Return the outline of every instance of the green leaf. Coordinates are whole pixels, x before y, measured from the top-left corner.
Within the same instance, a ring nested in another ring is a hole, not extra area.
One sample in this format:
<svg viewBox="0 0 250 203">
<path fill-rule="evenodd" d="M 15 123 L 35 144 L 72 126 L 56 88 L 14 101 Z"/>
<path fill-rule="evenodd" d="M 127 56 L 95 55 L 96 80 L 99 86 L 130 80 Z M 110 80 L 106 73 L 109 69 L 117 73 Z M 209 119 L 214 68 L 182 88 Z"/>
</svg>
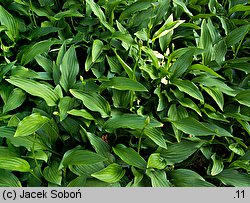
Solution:
<svg viewBox="0 0 250 203">
<path fill-rule="evenodd" d="M 158 70 L 160 67 L 159 62 L 160 62 L 157 57 L 153 50 L 148 47 L 144 46 L 142 46 L 141 49 L 149 56 L 152 61 L 152 63 Z"/>
<path fill-rule="evenodd" d="M 95 120 L 93 116 L 88 112 L 84 109 L 76 110 L 78 109 L 73 109 L 69 111 L 66 112 L 69 114 L 75 116 L 79 116 L 84 118 L 88 120 Z"/>
<path fill-rule="evenodd" d="M 163 136 L 164 135 L 162 131 L 156 128 L 145 128 L 143 132 L 144 132 L 145 135 L 149 138 L 156 144 L 160 147 L 167 149 L 166 141 L 165 140 Z"/>
<path fill-rule="evenodd" d="M 29 163 L 25 160 L 17 157 L 0 157 L 0 169 L 4 169 L 12 171 L 26 172 L 30 172 L 30 167 Z"/>
<path fill-rule="evenodd" d="M 242 187 L 249 187 L 250 185 L 250 178 L 249 174 L 243 173 L 238 172 L 237 170 L 230 169 L 226 169 L 221 172 L 221 173 L 214 177 L 220 180 L 223 184 L 227 186 Z"/>
<path fill-rule="evenodd" d="M 76 82 L 76 76 L 78 75 L 79 71 L 79 66 L 75 50 L 74 46 L 71 46 L 66 52 L 63 57 L 62 62 L 60 66 L 61 75 L 60 82 L 61 85 L 66 92 L 68 92 L 69 89 L 73 87 L 73 86 Z"/>
<path fill-rule="evenodd" d="M 117 147 L 113 147 L 113 149 L 114 153 L 118 156 L 126 163 L 132 166 L 142 169 L 146 169 L 147 163 L 134 149 L 126 147 L 126 146 L 122 144 L 119 144 L 115 146 Z"/>
<path fill-rule="evenodd" d="M 94 92 L 82 91 L 77 90 L 75 89 L 71 89 L 70 92 L 72 95 L 78 99 L 80 99 L 86 107 L 92 111 L 96 111 L 100 113 L 103 118 L 109 117 L 111 109 L 109 103 L 100 95 Z"/>
<path fill-rule="evenodd" d="M 235 97 L 235 98 L 240 104 L 250 107 L 250 90 L 243 90 L 239 92 Z"/>
<path fill-rule="evenodd" d="M 24 52 L 21 59 L 21 64 L 24 65 L 28 64 L 31 61 L 38 55 L 48 51 L 52 45 L 58 43 L 58 42 L 54 40 L 48 39 L 49 40 L 40 41 L 28 47 Z"/>
<path fill-rule="evenodd" d="M 110 151 L 111 147 L 104 141 L 99 137 L 95 135 L 92 133 L 86 132 L 86 134 L 91 144 L 97 153 L 109 159 L 110 159 L 112 155 L 111 155 Z"/>
<path fill-rule="evenodd" d="M 160 155 L 165 159 L 168 165 L 171 165 L 182 162 L 184 160 L 185 160 L 200 148 L 203 144 L 203 142 L 182 141 L 181 141 L 180 143 L 175 143 L 169 146 L 168 145 L 168 149 L 165 149 L 159 150 Z"/>
<path fill-rule="evenodd" d="M 182 76 L 191 64 L 192 64 L 193 60 L 193 55 L 195 51 L 196 50 L 186 50 L 185 53 L 180 56 L 173 64 L 169 69 L 170 75 L 172 79 L 177 78 L 181 76 Z"/>
<path fill-rule="evenodd" d="M 72 98 L 68 96 L 61 98 L 58 104 L 60 119 L 60 121 L 62 121 L 66 118 L 68 113 L 67 114 L 68 110 L 72 109 L 75 103 L 75 102 L 74 98 Z"/>
<path fill-rule="evenodd" d="M 107 160 L 106 158 L 96 153 L 92 152 L 88 150 L 82 150 L 78 149 L 80 150 L 76 150 L 70 151 L 68 154 L 67 152 L 65 153 L 60 165 L 66 166 L 71 165 L 86 165 L 98 163 Z M 59 167 L 59 171 L 61 168 L 62 167 Z"/>
<path fill-rule="evenodd" d="M 223 110 L 224 102 L 224 98 L 222 92 L 218 89 L 220 88 L 214 87 L 202 87 L 202 89 L 204 89 L 214 100 L 217 104 L 221 110 L 222 112 Z"/>
<path fill-rule="evenodd" d="M 146 171 L 147 176 L 149 176 L 151 180 L 152 187 L 170 187 L 171 185 L 167 178 L 166 173 L 165 171 L 156 170 L 148 169 Z"/>
<path fill-rule="evenodd" d="M 102 181 L 110 183 L 114 183 L 119 181 L 125 174 L 125 170 L 119 165 L 115 163 L 109 165 L 108 166 L 100 171 L 97 172 L 91 175 L 91 176 L 96 178 Z"/>
<path fill-rule="evenodd" d="M 182 0 L 173 0 L 173 2 L 181 7 L 183 11 L 189 15 L 190 17 L 194 15 L 188 10 L 188 9 L 185 4 Z"/>
<path fill-rule="evenodd" d="M 162 157 L 161 157 L 160 153 L 154 153 L 150 155 L 148 159 L 147 168 L 153 168 L 160 169 L 160 170 L 165 168 L 167 165 L 167 164 L 166 160 Z"/>
<path fill-rule="evenodd" d="M 16 132 L 15 131 L 14 137 L 25 136 L 31 135 L 32 134 L 38 130 L 45 124 L 49 122 L 51 120 L 48 117 L 42 116 L 41 115 L 37 113 L 30 114 L 32 115 L 26 117 L 18 124 Z"/>
<path fill-rule="evenodd" d="M 211 156 L 212 162 L 213 160 L 213 165 L 211 171 L 211 175 L 213 176 L 217 175 L 221 172 L 222 172 L 224 168 L 223 161 L 216 158 L 216 153 L 215 153 Z"/>
<path fill-rule="evenodd" d="M 17 108 L 22 105 L 22 104 L 26 98 L 26 95 L 24 91 L 18 88 L 15 88 L 11 93 L 8 98 L 4 106 L 3 107 L 3 113 L 5 113 L 12 110 Z"/>
<path fill-rule="evenodd" d="M 141 1 L 137 1 L 131 4 L 125 8 L 122 12 L 119 17 L 119 20 L 123 20 L 131 16 L 131 15 L 136 13 L 137 12 L 142 11 L 147 9 L 151 6 L 152 0 L 145 0 Z"/>
<path fill-rule="evenodd" d="M 235 29 L 226 36 L 225 38 L 227 46 L 228 47 L 232 46 L 241 41 L 246 35 L 249 31 L 250 29 L 250 25 L 248 24 L 246 25 L 244 25 Z"/>
<path fill-rule="evenodd" d="M 115 53 L 120 63 L 129 77 L 130 79 L 134 79 L 135 78 L 133 70 L 126 64 L 122 58 L 118 55 L 116 51 L 115 52 Z"/>
<path fill-rule="evenodd" d="M 224 79 L 223 77 L 216 72 L 211 68 L 210 68 L 207 66 L 200 64 L 195 64 L 189 67 L 191 68 L 188 69 L 193 70 L 200 70 L 210 74 L 214 76 L 218 77 L 222 79 Z"/>
<path fill-rule="evenodd" d="M 37 55 L 35 58 L 36 61 L 46 72 L 51 73 L 53 72 L 53 64 L 51 60 L 41 55 Z"/>
<path fill-rule="evenodd" d="M 176 128 L 184 132 L 184 133 L 196 136 L 201 136 L 216 135 L 220 137 L 224 137 L 222 136 L 228 137 L 232 137 L 232 136 L 229 132 L 222 128 L 212 123 L 199 122 L 199 121 L 192 117 L 188 117 L 177 121 L 172 121 L 172 122 Z"/>
<path fill-rule="evenodd" d="M 84 187 L 86 183 L 86 176 L 82 175 L 84 176 L 80 176 L 76 178 L 69 182 L 70 183 L 66 186 L 68 187 Z"/>
<path fill-rule="evenodd" d="M 178 21 L 169 22 L 169 24 L 166 20 L 166 24 L 165 22 L 162 27 L 154 33 L 152 40 L 153 41 L 154 41 L 158 38 L 162 37 L 166 35 L 172 31 L 180 25 L 186 21 L 184 20 L 176 20 Z"/>
<path fill-rule="evenodd" d="M 234 13 L 235 12 L 246 11 L 250 11 L 250 6 L 245 5 L 241 4 L 238 4 L 234 6 L 229 9 L 228 15 L 230 15 Z"/>
<path fill-rule="evenodd" d="M 16 41 L 19 35 L 19 28 L 17 20 L 6 10 L 0 5 L 0 19 L 1 25 L 5 26 L 7 29 L 7 31 L 5 31 L 6 35 L 13 41 Z"/>
<path fill-rule="evenodd" d="M 86 0 L 86 2 L 90 7 L 93 12 L 98 18 L 103 26 L 107 28 L 109 31 L 113 33 L 114 31 L 115 33 L 115 29 L 106 21 L 106 17 L 103 11 L 102 11 L 100 6 L 92 0 Z"/>
<path fill-rule="evenodd" d="M 6 170 L 0 170 L 0 187 L 22 187 L 21 183 L 17 177 L 11 172 Z"/>
<path fill-rule="evenodd" d="M 53 183 L 57 185 L 61 185 L 62 177 L 62 173 L 61 169 L 60 172 L 58 169 L 59 165 L 60 164 L 55 161 L 53 161 L 50 165 L 44 168 L 43 175 L 46 180 L 51 183 Z"/>
<path fill-rule="evenodd" d="M 18 155 L 18 153 L 16 153 L 13 151 L 12 151 L 7 147 L 0 146 L 0 157 L 17 157 Z"/>
<path fill-rule="evenodd" d="M 48 105 L 49 106 L 55 106 L 58 99 L 58 95 L 47 85 L 37 82 L 33 80 L 20 78 L 14 77 L 10 77 L 10 79 L 6 79 L 8 82 L 22 89 L 31 95 L 40 97 L 44 99 Z"/>
<path fill-rule="evenodd" d="M 178 100 L 181 105 L 185 107 L 190 108 L 197 112 L 200 116 L 202 116 L 201 113 L 200 109 L 199 108 L 191 99 L 187 98 L 183 98 L 179 100 Z"/>
<path fill-rule="evenodd" d="M 112 132 L 116 129 L 121 128 L 140 129 L 144 129 L 142 128 L 146 127 L 145 120 L 146 122 L 147 117 L 138 115 L 136 114 L 123 114 L 121 115 L 116 115 L 106 121 L 103 127 L 107 132 Z M 149 127 L 162 127 L 163 124 L 155 120 L 151 119 L 150 118 L 150 123 L 146 126 Z"/>
<path fill-rule="evenodd" d="M 208 182 L 201 176 L 195 172 L 191 170 L 187 169 L 179 169 L 172 171 L 170 175 L 171 177 L 171 181 L 174 185 L 176 187 L 214 187 L 214 185 Z"/>
<path fill-rule="evenodd" d="M 95 62 L 98 58 L 102 52 L 103 47 L 103 43 L 102 41 L 97 39 L 98 40 L 94 40 L 92 48 L 92 53 L 91 51 L 92 57 L 92 62 Z"/>
<path fill-rule="evenodd" d="M 229 149 L 235 153 L 241 156 L 243 156 L 245 153 L 243 149 L 237 144 L 239 143 L 233 143 L 229 145 Z"/>
<path fill-rule="evenodd" d="M 14 137 L 15 132 L 15 128 L 6 126 L 2 126 L 1 128 L 0 126 L 0 137 L 7 138 L 10 142 L 12 144 L 16 147 L 20 147 L 21 146 L 26 148 L 30 151 L 33 150 L 37 151 L 40 150 L 44 150 L 48 149 L 48 148 L 39 137 L 30 136 L 22 137 Z"/>
<path fill-rule="evenodd" d="M 115 89 L 119 90 L 123 90 L 140 91 L 148 91 L 147 88 L 140 83 L 136 81 L 129 78 L 121 77 L 114 77 L 110 79 L 111 80 L 107 82 L 103 82 L 103 85 L 102 83 L 101 88 L 106 87 Z"/>
<path fill-rule="evenodd" d="M 199 76 L 195 78 L 191 81 L 195 83 L 199 83 L 203 85 L 208 87 L 212 87 L 214 86 L 218 88 L 219 88 L 220 91 L 226 94 L 234 97 L 236 95 L 234 89 L 233 89 L 230 87 L 224 82 L 216 78 L 208 76 Z"/>
<path fill-rule="evenodd" d="M 196 99 L 201 100 L 199 101 L 204 102 L 204 99 L 202 94 L 199 89 L 193 82 L 186 80 L 177 79 L 173 81 L 173 83 L 180 91 L 184 92 L 189 95 Z"/>
</svg>

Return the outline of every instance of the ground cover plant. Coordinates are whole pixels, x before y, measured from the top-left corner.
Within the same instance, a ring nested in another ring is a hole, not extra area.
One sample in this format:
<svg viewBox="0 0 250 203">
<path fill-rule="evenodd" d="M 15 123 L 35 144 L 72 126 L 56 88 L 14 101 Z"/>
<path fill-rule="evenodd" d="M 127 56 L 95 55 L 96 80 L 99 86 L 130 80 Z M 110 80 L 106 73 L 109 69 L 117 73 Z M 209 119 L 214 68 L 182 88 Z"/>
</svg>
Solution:
<svg viewBox="0 0 250 203">
<path fill-rule="evenodd" d="M 238 186 L 250 186 L 250 127 L 249 123 L 250 119 L 250 40 L 249 29 L 250 2 L 246 0 L 127 0 L 0 0 L 0 186 L 65 186 L 150 187 L 161 187 L 202 186 L 207 187 Z"/>
</svg>

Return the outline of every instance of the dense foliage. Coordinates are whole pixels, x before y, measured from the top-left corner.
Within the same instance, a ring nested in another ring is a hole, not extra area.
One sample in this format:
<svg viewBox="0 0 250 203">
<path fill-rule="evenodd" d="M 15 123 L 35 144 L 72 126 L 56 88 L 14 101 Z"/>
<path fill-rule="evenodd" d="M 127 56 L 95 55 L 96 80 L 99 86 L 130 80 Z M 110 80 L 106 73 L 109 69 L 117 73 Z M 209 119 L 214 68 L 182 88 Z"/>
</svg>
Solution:
<svg viewBox="0 0 250 203">
<path fill-rule="evenodd" d="M 0 179 L 0 186 L 111 186 L 120 187 L 147 186 L 151 187 L 186 186 L 250 186 L 250 122 L 250 40 L 249 29 L 250 4 L 248 0 L 130 0 L 0 0 Z"/>
</svg>

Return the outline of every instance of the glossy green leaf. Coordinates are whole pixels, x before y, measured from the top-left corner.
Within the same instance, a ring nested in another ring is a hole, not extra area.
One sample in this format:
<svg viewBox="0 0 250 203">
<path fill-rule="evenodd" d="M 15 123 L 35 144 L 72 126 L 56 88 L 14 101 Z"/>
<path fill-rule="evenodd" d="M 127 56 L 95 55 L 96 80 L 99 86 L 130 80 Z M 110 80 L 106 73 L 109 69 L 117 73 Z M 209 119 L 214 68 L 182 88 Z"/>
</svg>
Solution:
<svg viewBox="0 0 250 203">
<path fill-rule="evenodd" d="M 37 82 L 33 80 L 20 78 L 14 77 L 10 77 L 10 79 L 6 79 L 8 82 L 22 89 L 28 93 L 34 96 L 40 97 L 44 99 L 48 105 L 49 106 L 55 106 L 57 102 L 58 98 L 58 95 L 53 91 L 51 87 L 42 83 Z"/>
<path fill-rule="evenodd" d="M 151 6 L 152 0 L 145 0 L 143 1 L 137 1 L 133 3 L 126 7 L 120 15 L 119 19 L 121 20 L 125 19 L 129 17 L 133 14 L 137 12 L 142 11 L 147 9 Z"/>
<path fill-rule="evenodd" d="M 21 158 L 15 157 L 0 157 L 0 169 L 4 169 L 12 171 L 26 172 L 30 172 L 30 167 L 29 163 L 25 160 Z"/>
<path fill-rule="evenodd" d="M 98 58 L 102 52 L 103 47 L 103 43 L 102 41 L 97 39 L 98 40 L 94 40 L 92 48 L 92 53 L 91 51 L 92 57 L 92 62 L 95 62 Z"/>
<path fill-rule="evenodd" d="M 0 21 L 1 25 L 5 26 L 7 30 L 5 32 L 8 37 L 13 41 L 16 41 L 19 35 L 19 28 L 17 20 L 6 10 L 4 8 L 1 4 L 0 7 Z"/>
<path fill-rule="evenodd" d="M 22 56 L 21 61 L 22 65 L 26 65 L 27 64 L 31 61 L 38 55 L 48 51 L 53 44 L 57 43 L 56 41 L 49 39 L 48 40 L 40 41 L 28 47 L 29 48 L 25 50 Z"/>
<path fill-rule="evenodd" d="M 195 78 L 191 81 L 195 83 L 199 83 L 203 85 L 208 87 L 212 87 L 214 86 L 218 88 L 219 88 L 220 91 L 226 94 L 234 97 L 236 94 L 234 90 L 225 83 L 222 81 L 216 78 L 208 76 L 199 76 Z"/>
<path fill-rule="evenodd" d="M 224 79 L 221 75 L 220 75 L 211 68 L 207 66 L 200 64 L 195 64 L 189 67 L 191 68 L 188 69 L 193 70 L 200 70 L 210 74 L 214 76 L 219 77 L 219 78 Z"/>
<path fill-rule="evenodd" d="M 147 169 L 146 172 L 147 176 L 149 176 L 151 180 L 152 187 L 170 187 L 171 185 L 168 179 L 167 180 L 166 172 L 161 170 L 155 170 Z"/>
<path fill-rule="evenodd" d="M 134 149 L 126 147 L 126 146 L 122 144 L 119 144 L 115 146 L 117 147 L 113 147 L 113 149 L 114 153 L 118 156 L 126 163 L 132 166 L 142 169 L 146 169 L 147 163 Z"/>
<path fill-rule="evenodd" d="M 12 110 L 17 108 L 22 105 L 25 99 L 26 99 L 26 95 L 24 91 L 18 88 L 15 88 L 11 93 L 8 98 L 4 106 L 3 107 L 3 113 L 5 113 Z"/>
<path fill-rule="evenodd" d="M 242 90 L 244 91 L 240 91 L 235 97 L 235 98 L 240 104 L 250 107 L 250 90 Z"/>
<path fill-rule="evenodd" d="M 160 147 L 167 149 L 166 141 L 165 140 L 163 136 L 164 135 L 162 131 L 156 128 L 145 128 L 143 132 L 144 132 L 144 134 L 156 144 Z"/>
<path fill-rule="evenodd" d="M 250 25 L 248 24 L 246 25 L 244 25 L 235 29 L 227 35 L 225 39 L 226 41 L 227 47 L 233 46 L 234 45 L 242 40 L 249 31 L 250 29 Z"/>
<path fill-rule="evenodd" d="M 118 55 L 116 51 L 115 52 L 116 56 L 122 66 L 129 77 L 130 79 L 134 79 L 134 73 L 132 69 L 130 69 L 132 68 L 128 66 L 122 58 Z"/>
<path fill-rule="evenodd" d="M 229 13 L 228 14 L 230 15 L 235 12 L 246 11 L 250 11 L 250 6 L 245 5 L 241 4 L 238 4 L 234 6 L 229 9 Z"/>
<path fill-rule="evenodd" d="M 60 119 L 60 121 L 64 120 L 67 116 L 68 114 L 67 112 L 74 107 L 75 101 L 73 98 L 67 96 L 65 97 L 64 97 L 60 99 L 58 104 Z"/>
<path fill-rule="evenodd" d="M 0 170 L 0 187 L 22 187 L 21 183 L 17 177 L 11 172 L 6 170 Z"/>
<path fill-rule="evenodd" d="M 88 132 L 86 133 L 89 140 L 91 144 L 97 153 L 109 159 L 113 158 L 110 156 L 112 156 L 110 152 L 111 148 L 108 144 L 99 137 L 91 133 Z"/>
<path fill-rule="evenodd" d="M 114 77 L 109 80 L 111 81 L 105 82 L 100 86 L 102 87 L 106 87 L 115 89 L 119 90 L 123 90 L 140 91 L 148 91 L 147 88 L 140 83 L 136 81 L 129 78 L 121 77 Z"/>
<path fill-rule="evenodd" d="M 108 102 L 100 95 L 94 92 L 80 91 L 75 89 L 71 89 L 70 92 L 72 95 L 78 99 L 80 99 L 86 107 L 92 111 L 96 111 L 100 113 L 103 118 L 105 118 L 109 116 L 110 112 L 110 106 Z"/>
<path fill-rule="evenodd" d="M 218 89 L 220 88 L 214 87 L 202 87 L 214 100 L 217 104 L 221 110 L 222 112 L 223 110 L 224 102 L 224 98 L 222 92 Z"/>
<path fill-rule="evenodd" d="M 0 157 L 18 157 L 18 154 L 13 151 L 9 150 L 8 147 L 6 147 L 0 146 Z"/>
<path fill-rule="evenodd" d="M 172 122 L 176 128 L 188 134 L 196 136 L 201 136 L 216 135 L 220 137 L 224 137 L 222 136 L 228 137 L 232 137 L 232 136 L 229 132 L 222 128 L 214 124 L 210 123 L 200 122 L 197 120 L 191 117 L 189 117 L 176 121 L 172 121 Z"/>
<path fill-rule="evenodd" d="M 177 101 L 183 106 L 194 110 L 195 111 L 201 116 L 201 112 L 199 108 L 191 99 L 187 98 L 184 98 Z"/>
<path fill-rule="evenodd" d="M 45 124 L 49 122 L 51 120 L 48 117 L 42 116 L 41 115 L 37 113 L 30 114 L 32 115 L 26 117 L 18 124 L 16 132 L 15 131 L 14 137 L 25 136 L 31 135 L 32 134 L 38 130 Z"/>
<path fill-rule="evenodd" d="M 86 183 L 86 178 L 83 174 L 83 176 L 80 176 L 76 178 L 69 182 L 70 183 L 66 186 L 68 187 L 84 187 Z"/>
<path fill-rule="evenodd" d="M 223 184 L 227 186 L 242 187 L 249 187 L 250 185 L 250 178 L 249 174 L 243 173 L 238 172 L 237 170 L 229 169 L 224 169 L 221 173 L 214 177 L 220 180 Z"/>
<path fill-rule="evenodd" d="M 171 165 L 182 162 L 184 160 L 185 160 L 199 149 L 203 144 L 203 142 L 182 141 L 181 141 L 180 143 L 175 143 L 168 146 L 168 149 L 159 150 L 160 155 L 165 159 L 168 165 Z"/>
<path fill-rule="evenodd" d="M 97 172 L 91 175 L 91 176 L 96 178 L 102 181 L 110 183 L 114 183 L 119 181 L 125 174 L 125 170 L 119 165 L 115 163 L 109 165 L 108 166 L 100 171 Z"/>
<path fill-rule="evenodd" d="M 154 153 L 150 155 L 148 159 L 147 168 L 149 168 L 164 169 L 167 165 L 167 164 L 166 160 L 162 157 L 161 157 L 160 153 Z"/>
<path fill-rule="evenodd" d="M 214 187 L 214 185 L 208 182 L 201 176 L 197 173 L 191 170 L 187 169 L 177 169 L 170 173 L 171 178 L 171 182 L 172 182 L 174 186 L 179 187 Z"/>
<path fill-rule="evenodd" d="M 47 147 L 42 141 L 39 137 L 30 136 L 22 137 L 14 137 L 15 131 L 16 131 L 15 128 L 6 126 L 2 126 L 1 128 L 0 126 L 0 137 L 5 138 L 7 138 L 10 142 L 12 144 L 16 147 L 20 147 L 21 146 L 27 148 L 30 152 L 33 148 L 33 150 L 46 150 L 47 148 Z"/>
<path fill-rule="evenodd" d="M 78 75 L 79 69 L 79 65 L 76 54 L 74 46 L 71 46 L 66 52 L 63 57 L 62 62 L 60 66 L 61 75 L 60 82 L 61 85 L 66 92 L 68 92 L 69 89 L 72 88 L 76 81 L 76 76 Z"/>
<path fill-rule="evenodd" d="M 136 114 L 123 114 L 121 115 L 117 115 L 113 117 L 106 121 L 103 127 L 108 132 L 112 132 L 116 129 L 121 128 L 140 129 L 142 129 L 147 126 L 147 127 L 162 127 L 163 124 L 155 120 L 151 119 L 150 118 L 150 122 L 148 125 L 145 123 L 147 118 L 148 117 L 138 115 Z"/>
<path fill-rule="evenodd" d="M 173 2 L 182 8 L 182 10 L 190 16 L 194 16 L 193 15 L 188 9 L 185 4 L 182 0 L 173 0 Z"/>
<path fill-rule="evenodd" d="M 213 165 L 211 171 L 211 175 L 213 176 L 218 175 L 222 170 L 223 172 L 224 167 L 223 162 L 222 160 L 217 159 L 216 153 L 215 153 L 211 156 L 212 162 L 213 160 Z"/>
<path fill-rule="evenodd" d="M 184 92 L 189 95 L 196 99 L 201 100 L 199 101 L 204 102 L 204 99 L 202 94 L 198 88 L 193 82 L 186 80 L 177 79 L 173 81 L 173 83 L 180 91 Z"/>
<path fill-rule="evenodd" d="M 75 150 L 68 153 L 64 155 L 64 156 L 61 162 L 61 165 L 65 166 L 72 165 L 86 165 L 98 163 L 107 160 L 106 158 L 96 153 L 92 152 L 88 150 L 82 150 L 78 149 L 80 150 Z M 61 166 L 58 168 L 61 169 Z"/>
<path fill-rule="evenodd" d="M 93 116 L 87 111 L 84 109 L 79 109 L 81 110 L 76 109 L 72 109 L 72 110 L 66 112 L 69 114 L 75 116 L 79 116 L 84 118 L 88 120 L 95 120 Z"/>
<path fill-rule="evenodd" d="M 59 163 L 58 163 L 54 161 L 55 162 L 52 162 L 50 166 L 45 167 L 43 173 L 44 177 L 48 182 L 53 183 L 59 185 L 61 185 L 62 177 L 62 171 L 59 171 L 58 169 Z"/>
<path fill-rule="evenodd" d="M 169 69 L 169 71 L 171 74 L 171 78 L 177 78 L 183 75 L 188 68 L 192 64 L 193 60 L 194 50 L 188 50 L 190 51 L 185 51 L 173 64 Z"/>
<path fill-rule="evenodd" d="M 100 6 L 92 0 L 86 0 L 86 2 L 90 7 L 93 12 L 98 18 L 104 27 L 106 27 L 110 32 L 114 32 L 116 30 L 107 22 L 106 17 Z"/>
<path fill-rule="evenodd" d="M 86 178 L 90 178 L 92 173 L 98 172 L 99 171 L 105 168 L 105 166 L 103 162 L 99 162 L 99 163 L 90 164 L 76 165 L 69 165 L 69 167 L 70 171 L 71 171 L 75 174 L 79 176 L 86 176 Z"/>
<path fill-rule="evenodd" d="M 53 64 L 52 61 L 48 58 L 45 57 L 41 55 L 37 55 L 35 58 L 35 59 L 37 62 L 46 72 L 51 73 L 52 73 L 53 69 L 52 71 Z"/>
</svg>

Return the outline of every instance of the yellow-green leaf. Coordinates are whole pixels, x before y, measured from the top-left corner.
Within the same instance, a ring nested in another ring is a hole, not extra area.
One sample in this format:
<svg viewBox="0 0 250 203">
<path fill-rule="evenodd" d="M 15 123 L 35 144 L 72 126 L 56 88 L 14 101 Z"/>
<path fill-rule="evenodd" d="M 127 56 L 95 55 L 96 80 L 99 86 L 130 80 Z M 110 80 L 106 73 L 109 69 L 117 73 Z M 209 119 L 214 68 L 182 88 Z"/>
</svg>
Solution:
<svg viewBox="0 0 250 203">
<path fill-rule="evenodd" d="M 48 117 L 42 116 L 41 115 L 37 113 L 34 113 L 29 116 L 26 117 L 18 124 L 17 129 L 14 135 L 14 137 L 25 136 L 31 135 L 32 134 L 38 130 L 46 123 L 50 121 L 50 119 Z"/>
<path fill-rule="evenodd" d="M 119 165 L 115 163 L 109 165 L 108 166 L 100 171 L 99 171 L 95 173 L 91 174 L 91 176 L 96 178 L 102 181 L 110 183 L 114 183 L 119 181 L 125 174 L 125 170 Z"/>
</svg>

